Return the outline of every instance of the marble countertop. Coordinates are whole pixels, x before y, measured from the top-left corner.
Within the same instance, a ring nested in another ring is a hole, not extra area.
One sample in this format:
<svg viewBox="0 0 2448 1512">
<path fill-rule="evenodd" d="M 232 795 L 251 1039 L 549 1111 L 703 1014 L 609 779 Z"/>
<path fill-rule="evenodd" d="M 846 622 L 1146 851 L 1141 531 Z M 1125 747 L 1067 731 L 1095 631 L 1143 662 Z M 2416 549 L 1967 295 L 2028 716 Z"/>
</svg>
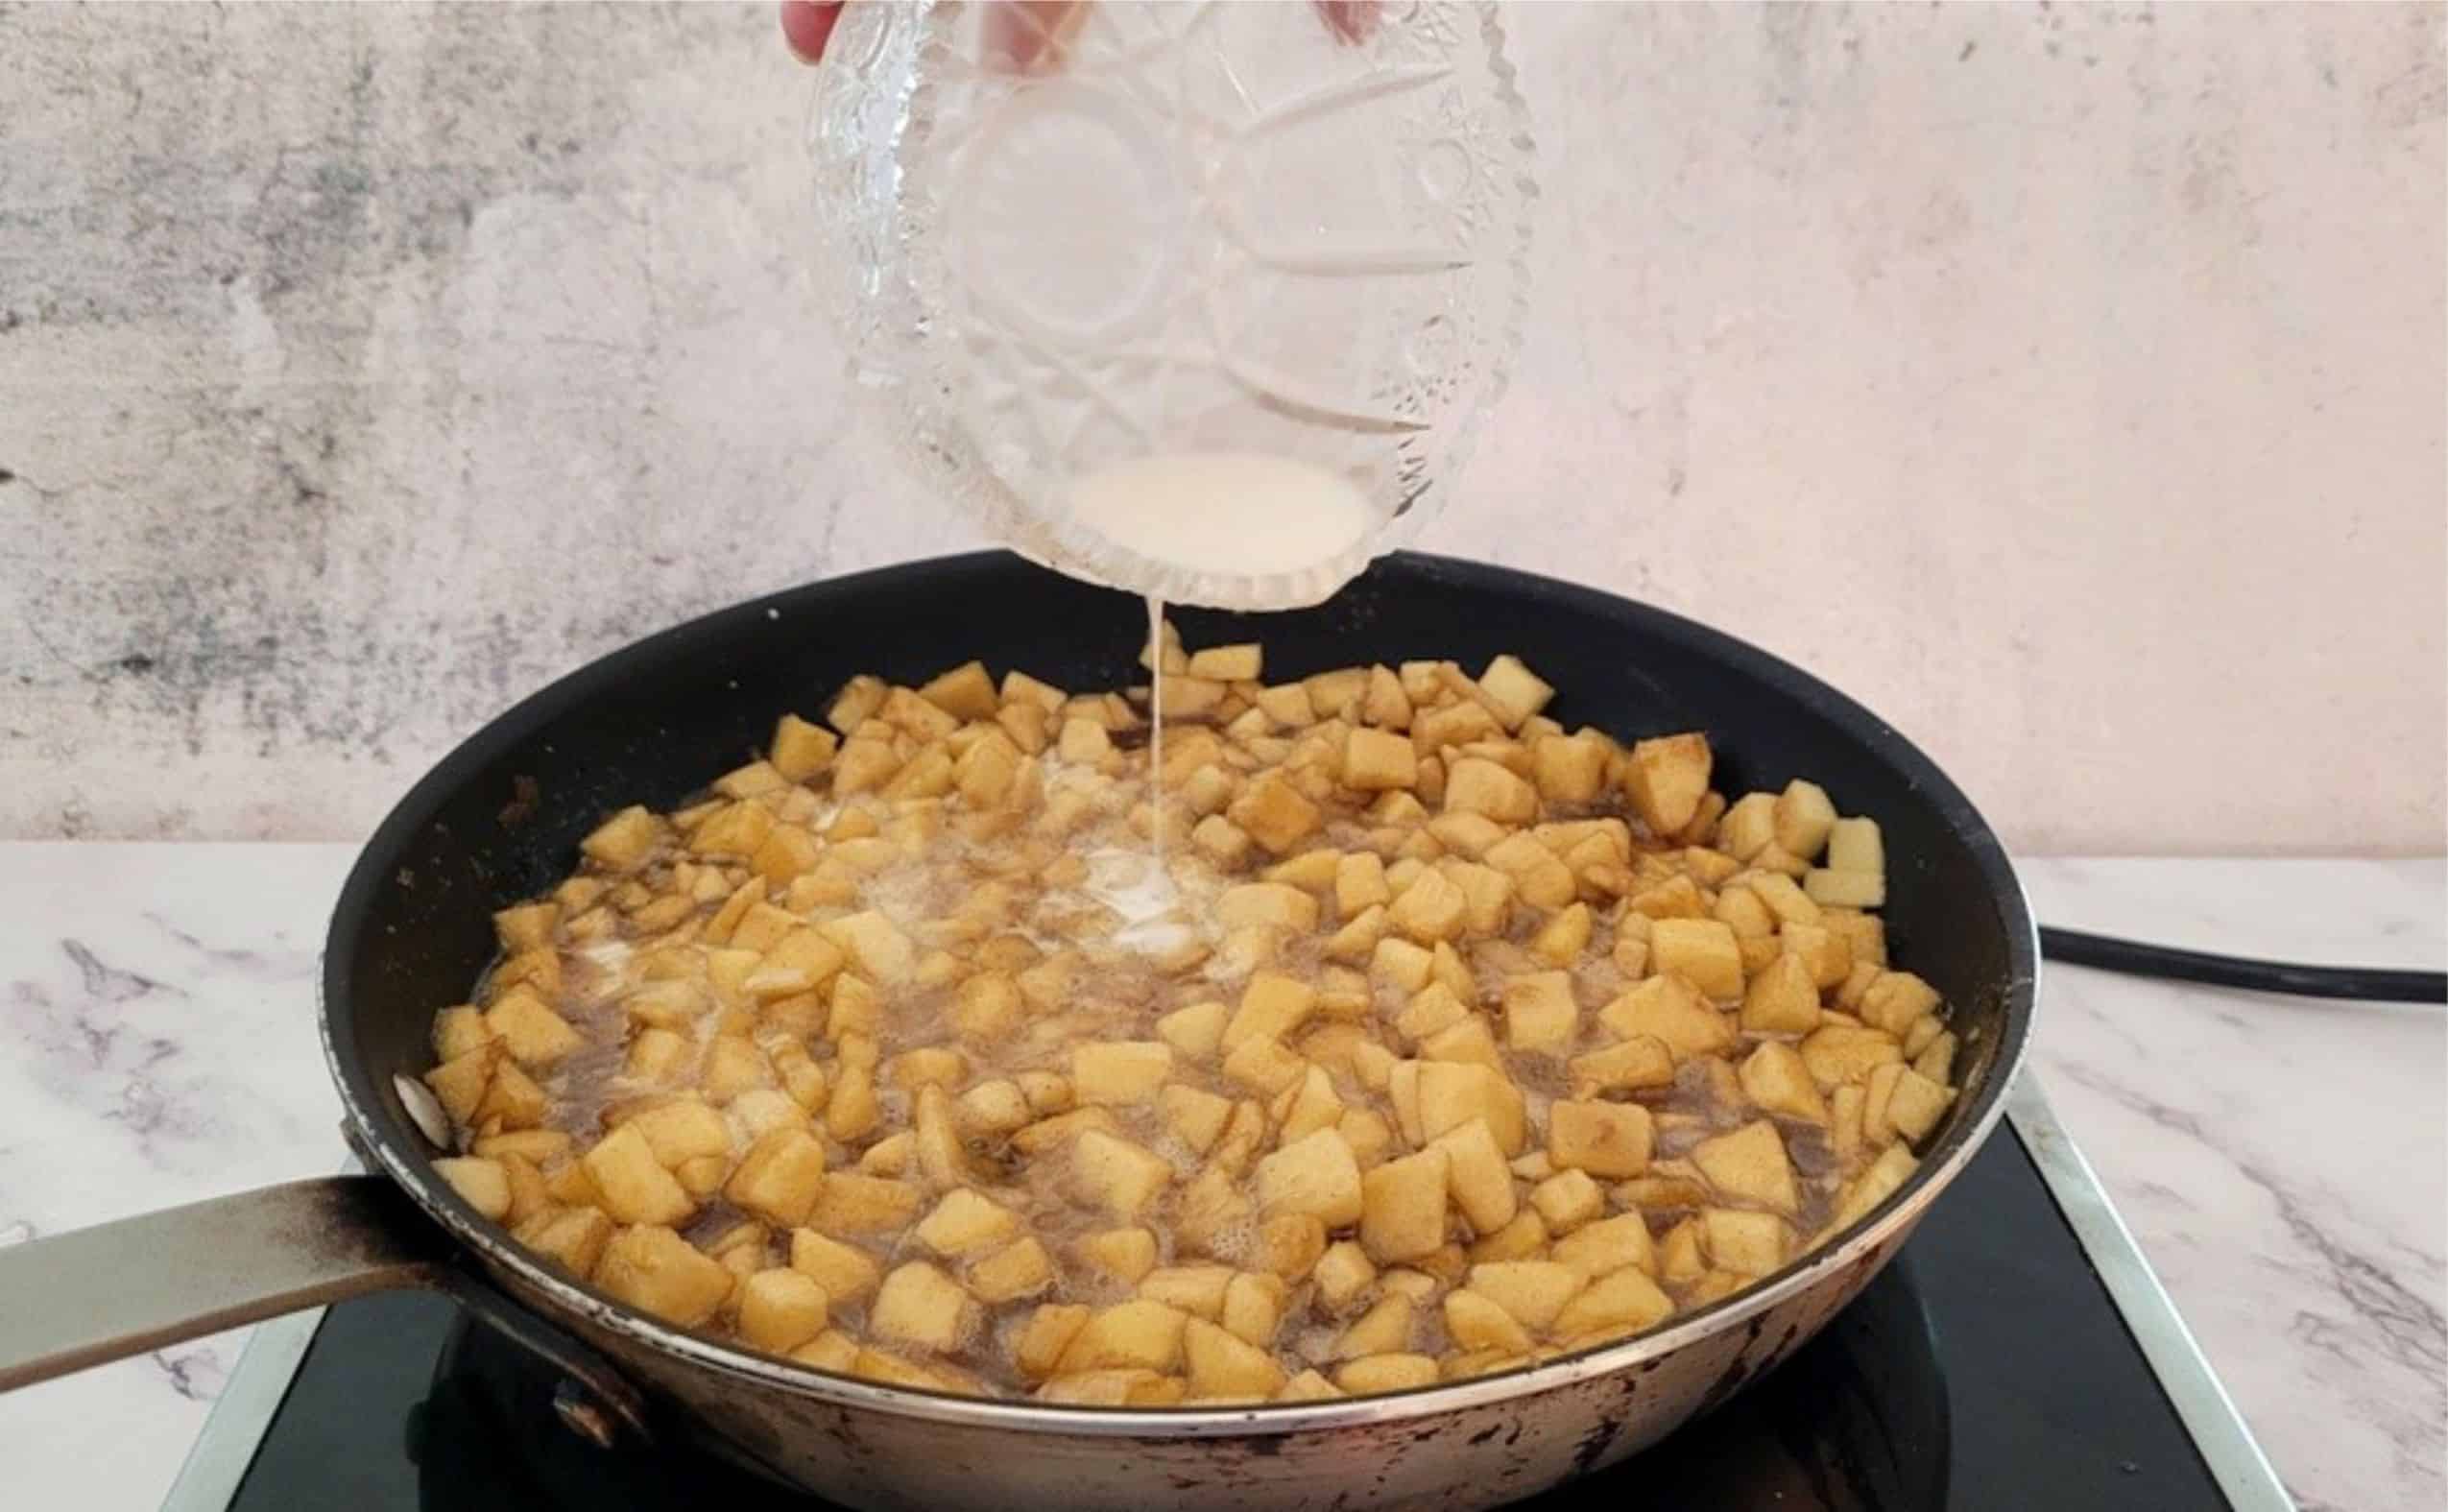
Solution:
<svg viewBox="0 0 2448 1512">
<path fill-rule="evenodd" d="M 2286 1482 L 2307 1509 L 2439 1506 L 2448 1410 L 2448 1123 L 2442 1122 L 2448 1017 L 2436 1009 L 2322 1003 L 2166 986 L 2064 968 L 2048 974 L 2035 1058 L 2046 1087 Z M 0 844 L 0 995 L 10 1030 L 0 1047 L 0 1244 L 280 1179 L 328 1172 L 345 1158 L 315 1034 L 314 967 L 327 910 L 353 852 L 344 845 Z M 2439 861 L 2058 860 L 2027 863 L 2027 881 L 2046 921 L 2209 948 L 2283 957 L 2436 967 L 2448 952 L 2448 867 Z M 207 1338 L 0 1398 L 0 1452 L 19 1505 L 141 1509 L 157 1506 L 238 1354 L 236 1333 Z"/>
</svg>

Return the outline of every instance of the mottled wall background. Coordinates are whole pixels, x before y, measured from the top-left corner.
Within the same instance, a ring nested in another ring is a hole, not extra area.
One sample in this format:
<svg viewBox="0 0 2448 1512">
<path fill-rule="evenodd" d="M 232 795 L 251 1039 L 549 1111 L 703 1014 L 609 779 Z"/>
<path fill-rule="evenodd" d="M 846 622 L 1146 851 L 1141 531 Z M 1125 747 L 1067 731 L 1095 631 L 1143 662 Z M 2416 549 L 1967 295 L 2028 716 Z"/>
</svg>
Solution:
<svg viewBox="0 0 2448 1512">
<path fill-rule="evenodd" d="M 2437 7 L 1718 9 L 1539 6 L 1512 16 L 1546 159 L 1538 305 L 1521 379 L 1431 546 L 1585 579 L 1712 619 L 1821 671 L 1931 747 L 2027 846 L 2208 852 L 2438 848 L 2443 816 L 2443 108 Z M 352 837 L 444 746 L 538 682 L 638 634 L 733 598 L 845 568 L 972 544 L 969 531 L 878 469 L 841 418 L 837 356 L 816 318 L 801 142 L 810 80 L 781 53 L 768 7 L 0 6 L 0 834 Z"/>
</svg>

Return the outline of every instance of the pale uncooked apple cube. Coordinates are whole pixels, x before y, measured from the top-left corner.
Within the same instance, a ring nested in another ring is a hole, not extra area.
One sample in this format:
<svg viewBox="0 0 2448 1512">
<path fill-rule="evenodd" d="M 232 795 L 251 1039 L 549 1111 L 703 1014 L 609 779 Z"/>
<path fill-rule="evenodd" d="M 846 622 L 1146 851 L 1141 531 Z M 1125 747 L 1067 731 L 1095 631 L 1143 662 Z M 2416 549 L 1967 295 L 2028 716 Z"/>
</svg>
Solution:
<svg viewBox="0 0 2448 1512">
<path fill-rule="evenodd" d="M 1884 881 L 1882 874 L 1812 868 L 1804 876 L 1805 893 L 1811 900 L 1824 906 L 1867 909 L 1882 907 L 1884 901 Z"/>
</svg>

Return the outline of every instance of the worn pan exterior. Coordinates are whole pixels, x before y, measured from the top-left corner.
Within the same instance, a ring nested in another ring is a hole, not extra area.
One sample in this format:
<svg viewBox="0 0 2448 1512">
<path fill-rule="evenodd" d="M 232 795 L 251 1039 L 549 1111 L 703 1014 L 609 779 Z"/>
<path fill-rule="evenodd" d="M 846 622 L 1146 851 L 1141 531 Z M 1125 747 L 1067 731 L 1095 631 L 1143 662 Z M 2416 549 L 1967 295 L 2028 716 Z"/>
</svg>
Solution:
<svg viewBox="0 0 2448 1512">
<path fill-rule="evenodd" d="M 391 1083 L 427 1068 L 430 1012 L 460 996 L 492 951 L 489 913 L 557 879 L 588 827 L 619 804 L 673 804 L 757 745 L 783 708 L 811 709 L 854 670 L 911 681 L 975 655 L 1075 687 L 1128 682 L 1142 607 L 992 553 L 887 568 L 740 606 L 638 643 L 556 684 L 473 736 L 412 791 L 371 841 L 337 906 L 324 963 L 325 1039 L 348 1116 L 374 1159 L 518 1298 L 593 1343 L 693 1426 L 793 1482 L 852 1505 L 879 1508 L 1479 1507 L 1506 1501 L 1631 1454 L 1761 1375 L 1818 1330 L 1874 1276 L 1994 1125 L 2029 1033 L 2037 955 L 2032 926 L 2004 853 L 1964 797 L 1891 728 L 1791 666 L 1690 622 L 1586 589 L 1491 567 L 1398 555 L 1321 609 L 1245 621 L 1193 612 L 1181 616 L 1188 640 L 1263 639 L 1272 678 L 1364 660 L 1517 652 L 1565 690 L 1552 713 L 1623 737 L 1700 727 L 1721 751 L 1718 786 L 1740 792 L 1808 774 L 1885 829 L 1890 866 L 1889 931 L 1899 957 L 1940 988 L 1954 1007 L 1964 1089 L 1908 1186 L 1838 1241 L 1766 1284 L 1639 1338 L 1505 1376 L 1362 1401 L 1233 1410 L 1119 1411 L 996 1402 L 892 1388 L 812 1372 L 663 1327 L 528 1259 L 439 1181 Z"/>
</svg>

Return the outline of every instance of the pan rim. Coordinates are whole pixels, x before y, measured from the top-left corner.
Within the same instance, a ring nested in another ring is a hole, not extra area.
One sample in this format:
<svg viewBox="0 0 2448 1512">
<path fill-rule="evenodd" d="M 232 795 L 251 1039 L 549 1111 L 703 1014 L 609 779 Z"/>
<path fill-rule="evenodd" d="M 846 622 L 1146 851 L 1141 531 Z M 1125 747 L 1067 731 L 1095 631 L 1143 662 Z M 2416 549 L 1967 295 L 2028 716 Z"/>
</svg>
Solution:
<svg viewBox="0 0 2448 1512">
<path fill-rule="evenodd" d="M 375 896 L 394 879 L 397 856 L 447 796 L 514 744 L 524 714 L 550 714 L 593 695 L 633 654 L 651 654 L 725 620 L 769 617 L 810 591 L 851 589 L 921 575 L 933 579 L 1026 564 L 1015 552 L 987 550 L 914 560 L 804 584 L 699 615 L 592 660 L 500 712 L 452 749 L 407 790 L 366 841 L 335 902 L 318 982 L 318 1020 L 324 1059 L 347 1118 L 370 1158 L 458 1242 L 565 1313 L 726 1380 L 817 1402 L 924 1421 L 1035 1433 L 1154 1439 L 1276 1436 L 1424 1418 L 1528 1398 L 1585 1380 L 1618 1375 L 1749 1322 L 1811 1290 L 1831 1274 L 1857 1265 L 1917 1217 L 1991 1137 L 2028 1055 L 2036 1009 L 2039 962 L 2037 928 L 2005 847 L 1961 789 L 1912 742 L 1866 707 L 1794 664 L 1711 626 L 1621 595 L 1541 574 L 1421 552 L 1392 552 L 1382 564 L 1426 581 L 1509 589 L 1619 618 L 1628 613 L 1692 643 L 1784 693 L 1814 703 L 1831 721 L 1881 745 L 1965 844 L 2005 924 L 2009 974 L 2001 986 L 2002 1027 L 1990 1072 L 1967 1110 L 1903 1185 L 1833 1242 L 1745 1289 L 1679 1317 L 1668 1327 L 1504 1373 L 1361 1398 L 1215 1407 L 1119 1408 L 1003 1400 L 872 1382 L 818 1370 L 675 1329 L 548 1268 L 477 1213 L 431 1170 L 431 1160 L 373 1113 L 379 1091 L 368 1067 L 338 1044 L 334 1021 L 349 1001 L 348 926 L 370 917 Z"/>
</svg>

